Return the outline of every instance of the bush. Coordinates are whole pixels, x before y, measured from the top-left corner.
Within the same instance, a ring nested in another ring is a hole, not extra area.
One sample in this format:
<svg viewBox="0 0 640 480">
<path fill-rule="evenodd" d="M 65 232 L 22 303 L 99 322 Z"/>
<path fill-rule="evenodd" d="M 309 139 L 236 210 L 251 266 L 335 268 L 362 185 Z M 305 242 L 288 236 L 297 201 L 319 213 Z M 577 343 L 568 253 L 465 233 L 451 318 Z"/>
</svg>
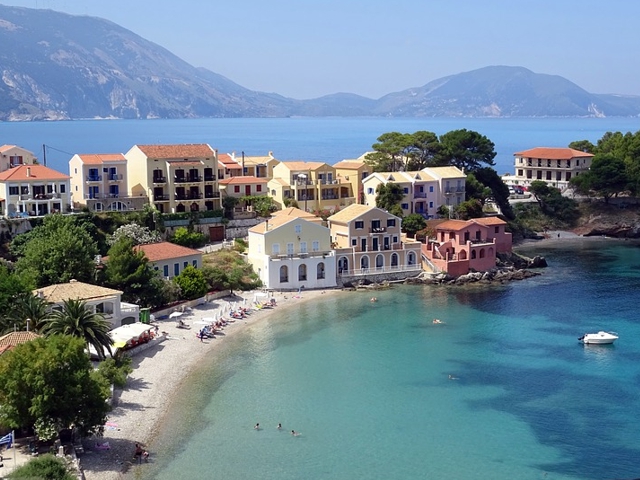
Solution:
<svg viewBox="0 0 640 480">
<path fill-rule="evenodd" d="M 75 476 L 70 474 L 65 461 L 50 454 L 46 454 L 32 459 L 27 463 L 19 467 L 6 477 L 12 479 L 31 479 L 54 480 L 74 480 Z"/>
<path fill-rule="evenodd" d="M 191 248 L 198 248 L 203 246 L 206 244 L 207 238 L 203 233 L 195 231 L 191 231 L 184 227 L 180 227 L 176 229 L 174 234 L 170 240 L 173 243 L 183 246 Z"/>
<path fill-rule="evenodd" d="M 118 359 L 108 358 L 101 362 L 98 368 L 98 372 L 111 384 L 117 387 L 123 388 L 125 386 L 127 377 L 133 370 L 131 366 L 131 358 L 125 356 Z"/>
<path fill-rule="evenodd" d="M 208 288 L 203 272 L 192 266 L 187 266 L 178 276 L 174 278 L 174 282 L 180 287 L 181 292 L 181 296 L 183 299 L 190 300 L 204 296 L 207 292 Z"/>
</svg>

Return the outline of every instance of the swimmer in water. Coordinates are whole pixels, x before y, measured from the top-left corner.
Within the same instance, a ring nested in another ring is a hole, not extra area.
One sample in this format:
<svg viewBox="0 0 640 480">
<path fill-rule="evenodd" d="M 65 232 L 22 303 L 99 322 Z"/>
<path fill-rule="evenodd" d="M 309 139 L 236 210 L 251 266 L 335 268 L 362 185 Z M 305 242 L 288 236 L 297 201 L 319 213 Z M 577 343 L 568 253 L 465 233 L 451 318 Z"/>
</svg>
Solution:
<svg viewBox="0 0 640 480">
<path fill-rule="evenodd" d="M 256 425 L 254 427 L 255 430 L 260 430 L 260 428 L 259 423 L 256 423 Z"/>
<path fill-rule="evenodd" d="M 294 431 L 296 430 L 292 430 L 291 433 L 292 436 L 299 436 L 300 434 L 301 433 Z"/>
<path fill-rule="evenodd" d="M 282 424 L 280 423 L 278 423 L 277 429 L 280 430 L 282 429 Z"/>
</svg>

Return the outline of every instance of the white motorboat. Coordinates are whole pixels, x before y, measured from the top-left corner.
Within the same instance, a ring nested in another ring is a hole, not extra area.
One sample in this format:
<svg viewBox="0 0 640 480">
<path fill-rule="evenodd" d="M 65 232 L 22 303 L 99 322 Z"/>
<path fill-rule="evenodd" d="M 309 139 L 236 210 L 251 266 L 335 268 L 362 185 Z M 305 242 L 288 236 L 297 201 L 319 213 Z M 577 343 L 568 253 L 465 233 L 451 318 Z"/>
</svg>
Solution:
<svg viewBox="0 0 640 480">
<path fill-rule="evenodd" d="M 600 331 L 596 333 L 589 333 L 584 335 L 578 339 L 581 343 L 586 344 L 595 344 L 600 345 L 607 344 L 611 344 L 619 338 L 618 334 L 614 332 Z"/>
</svg>

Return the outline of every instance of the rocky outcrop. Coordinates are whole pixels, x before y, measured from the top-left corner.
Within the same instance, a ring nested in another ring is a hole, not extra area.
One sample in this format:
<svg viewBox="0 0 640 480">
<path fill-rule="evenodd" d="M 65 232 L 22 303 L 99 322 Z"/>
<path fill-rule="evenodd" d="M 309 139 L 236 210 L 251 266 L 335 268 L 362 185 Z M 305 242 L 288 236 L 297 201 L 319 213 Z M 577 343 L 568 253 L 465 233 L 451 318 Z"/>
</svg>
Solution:
<svg viewBox="0 0 640 480">
<path fill-rule="evenodd" d="M 471 272 L 467 274 L 456 277 L 452 277 L 446 274 L 442 274 L 430 277 L 419 277 L 411 279 L 407 279 L 404 283 L 411 284 L 453 285 L 458 286 L 477 283 L 480 284 L 505 283 L 518 280 L 523 280 L 535 276 L 541 275 L 542 273 L 524 269 L 516 269 L 513 267 L 506 267 L 502 268 L 498 268 L 485 272 Z"/>
<path fill-rule="evenodd" d="M 531 258 L 512 252 L 506 253 L 497 253 L 497 267 L 514 267 L 517 269 L 540 268 L 544 268 L 548 266 L 545 258 L 541 256 L 536 256 Z"/>
</svg>

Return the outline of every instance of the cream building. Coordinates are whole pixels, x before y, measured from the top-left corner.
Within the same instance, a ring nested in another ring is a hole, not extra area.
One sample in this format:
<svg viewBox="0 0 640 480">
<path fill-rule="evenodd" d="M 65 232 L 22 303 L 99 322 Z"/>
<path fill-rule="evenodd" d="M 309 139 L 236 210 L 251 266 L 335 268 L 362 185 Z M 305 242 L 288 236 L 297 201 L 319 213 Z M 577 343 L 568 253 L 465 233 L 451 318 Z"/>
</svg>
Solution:
<svg viewBox="0 0 640 480">
<path fill-rule="evenodd" d="M 566 188 L 569 184 L 570 179 L 589 170 L 593 158 L 592 154 L 569 148 L 560 148 L 539 147 L 515 153 L 515 176 L 511 182 L 516 185 L 528 186 L 535 180 L 543 181 L 552 186 L 562 189 Z"/>
<path fill-rule="evenodd" d="M 379 208 L 364 205 L 354 204 L 329 217 L 328 221 L 336 257 L 339 275 L 368 275 L 394 272 L 419 272 L 421 268 L 421 243 L 412 239 L 407 239 L 405 235 L 401 233 L 401 219 Z"/>
<path fill-rule="evenodd" d="M 218 187 L 218 153 L 207 144 L 180 144 L 176 145 L 135 145 L 126 153 L 129 188 L 132 196 L 147 195 L 156 209 L 162 213 L 171 213 L 221 209 L 220 194 Z"/>
<path fill-rule="evenodd" d="M 23 165 L 33 165 L 37 164 L 37 159 L 33 153 L 25 149 L 15 145 L 2 145 L 0 148 L 0 172 L 3 172 L 11 168 Z"/>
<path fill-rule="evenodd" d="M 269 179 L 274 177 L 274 167 L 281 162 L 273 156 L 273 152 L 269 151 L 267 156 L 246 156 L 244 155 L 238 156 L 234 154 L 233 157 L 237 163 L 241 165 L 243 175 L 252 176 Z"/>
<path fill-rule="evenodd" d="M 142 209 L 149 200 L 146 194 L 141 191 L 133 197 L 128 186 L 127 160 L 123 154 L 119 153 L 112 154 L 76 154 L 69 160 L 69 169 L 71 176 L 71 198 L 75 209 L 81 209 L 85 207 L 92 211 L 121 211 Z"/>
<path fill-rule="evenodd" d="M 3 215 L 10 218 L 32 216 L 41 216 L 53 213 L 67 213 L 70 209 L 70 177 L 47 167 L 40 165 L 21 164 L 0 173 L 0 208 Z"/>
<path fill-rule="evenodd" d="M 319 224 L 307 221 L 303 218 L 287 215 L 278 215 L 249 229 L 248 235 L 249 241 L 248 260 L 267 289 L 287 290 L 327 288 L 336 287 L 336 265 L 335 256 L 332 250 L 329 229 Z"/>
<path fill-rule="evenodd" d="M 347 182 L 351 183 L 352 192 L 353 192 L 356 199 L 356 203 L 364 204 L 364 193 L 362 181 L 371 174 L 373 173 L 373 168 L 364 162 L 364 155 L 357 159 L 345 159 L 333 165 L 335 169 L 337 177 L 338 178 Z"/>
<path fill-rule="evenodd" d="M 331 211 L 338 210 L 356 202 L 350 182 L 337 177 L 335 168 L 323 162 L 281 162 L 273 168 L 273 177 L 268 184 L 269 192 L 272 197 L 282 208 L 286 207 L 289 199 L 294 199 L 300 209 L 313 212 L 326 209 Z"/>
</svg>

